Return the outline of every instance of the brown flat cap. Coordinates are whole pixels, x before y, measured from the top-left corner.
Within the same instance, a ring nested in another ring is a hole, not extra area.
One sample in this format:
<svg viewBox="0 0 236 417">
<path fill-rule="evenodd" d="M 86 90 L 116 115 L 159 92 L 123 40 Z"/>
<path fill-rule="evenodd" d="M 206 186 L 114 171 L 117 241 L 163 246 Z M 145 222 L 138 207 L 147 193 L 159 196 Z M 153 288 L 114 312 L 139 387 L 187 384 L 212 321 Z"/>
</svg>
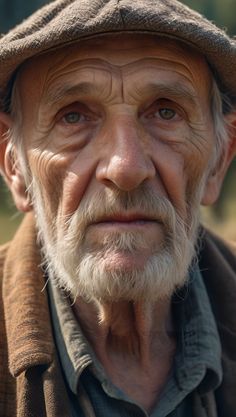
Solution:
<svg viewBox="0 0 236 417">
<path fill-rule="evenodd" d="M 149 33 L 176 38 L 189 44 L 196 48 L 204 54 L 222 91 L 228 95 L 232 102 L 236 103 L 236 42 L 228 37 L 225 33 L 200 15 L 179 2 L 175 0 L 57 0 L 44 7 L 0 39 L 0 109 L 7 108 L 9 99 L 10 86 L 17 68 L 26 60 L 38 54 L 67 43 L 104 33 L 125 32 L 138 32 Z"/>
</svg>

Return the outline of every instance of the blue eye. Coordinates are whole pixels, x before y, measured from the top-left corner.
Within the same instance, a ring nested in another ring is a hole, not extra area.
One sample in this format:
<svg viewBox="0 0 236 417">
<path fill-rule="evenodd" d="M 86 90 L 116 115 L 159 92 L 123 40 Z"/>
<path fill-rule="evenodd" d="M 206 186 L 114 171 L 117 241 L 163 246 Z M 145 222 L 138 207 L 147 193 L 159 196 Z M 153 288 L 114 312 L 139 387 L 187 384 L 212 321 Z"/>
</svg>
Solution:
<svg viewBox="0 0 236 417">
<path fill-rule="evenodd" d="M 173 109 L 167 108 L 162 108 L 158 110 L 158 112 L 161 118 L 165 120 L 170 120 L 174 118 L 176 114 L 176 113 Z"/>
<path fill-rule="evenodd" d="M 63 119 L 66 123 L 71 124 L 76 124 L 76 123 L 84 121 L 86 119 L 85 116 L 78 112 L 71 112 L 64 115 Z"/>
</svg>

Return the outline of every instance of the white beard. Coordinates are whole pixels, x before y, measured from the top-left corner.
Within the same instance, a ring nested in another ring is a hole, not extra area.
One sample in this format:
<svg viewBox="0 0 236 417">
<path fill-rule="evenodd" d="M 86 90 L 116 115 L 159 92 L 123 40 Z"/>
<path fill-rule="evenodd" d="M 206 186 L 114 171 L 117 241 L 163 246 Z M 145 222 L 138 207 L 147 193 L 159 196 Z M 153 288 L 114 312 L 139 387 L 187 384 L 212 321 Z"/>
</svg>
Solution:
<svg viewBox="0 0 236 417">
<path fill-rule="evenodd" d="M 151 190 L 144 186 L 132 193 L 116 192 L 109 190 L 98 193 L 90 201 L 82 200 L 76 212 L 67 218 L 56 217 L 53 226 L 46 217 L 45 204 L 42 200 L 41 192 L 36 180 L 34 178 L 31 187 L 40 240 L 42 245 L 45 264 L 50 278 L 54 280 L 74 297 L 81 296 L 87 301 L 94 299 L 107 302 L 122 300 L 137 302 L 142 300 L 152 302 L 171 296 L 176 289 L 184 284 L 188 275 L 188 271 L 195 253 L 195 246 L 199 220 L 199 203 L 202 186 L 199 186 L 188 212 L 190 213 L 188 220 L 183 221 L 167 198 L 155 196 Z M 152 250 L 143 268 L 137 267 L 127 271 L 120 266 L 110 265 L 107 260 L 112 252 L 127 253 L 139 256 L 141 252 L 149 247 L 149 243 L 140 233 L 124 232 L 109 233 L 94 246 L 87 239 L 87 229 L 90 224 L 97 221 L 101 217 L 131 210 L 154 217 L 162 225 L 164 237 L 161 248 L 159 242 Z"/>
</svg>

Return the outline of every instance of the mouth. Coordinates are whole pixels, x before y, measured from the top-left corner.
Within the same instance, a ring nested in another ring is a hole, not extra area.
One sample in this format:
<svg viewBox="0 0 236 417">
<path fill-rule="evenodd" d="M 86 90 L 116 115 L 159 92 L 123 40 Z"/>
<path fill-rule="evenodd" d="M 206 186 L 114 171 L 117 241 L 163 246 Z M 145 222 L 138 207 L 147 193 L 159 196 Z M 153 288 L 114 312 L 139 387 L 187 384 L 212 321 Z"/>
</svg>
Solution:
<svg viewBox="0 0 236 417">
<path fill-rule="evenodd" d="M 140 259 L 144 257 L 146 260 L 146 255 L 152 253 L 154 247 L 159 249 L 163 243 L 164 239 L 164 223 L 156 217 L 138 212 L 129 212 L 124 213 L 121 212 L 117 213 L 108 214 L 94 220 L 87 229 L 86 238 L 87 245 L 94 250 L 98 250 L 97 248 L 109 247 L 109 250 L 114 252 L 117 260 L 118 253 L 122 255 L 121 260 L 125 252 L 129 259 L 138 253 L 139 253 Z"/>
<path fill-rule="evenodd" d="M 95 222 L 94 221 L 93 225 L 110 226 L 115 225 L 120 226 L 124 225 L 125 226 L 136 226 L 134 225 L 139 226 L 151 224 L 156 223 L 162 223 L 158 220 L 149 216 L 142 214 L 138 213 L 130 214 L 118 213 L 118 214 L 107 216 L 102 217 Z"/>
</svg>

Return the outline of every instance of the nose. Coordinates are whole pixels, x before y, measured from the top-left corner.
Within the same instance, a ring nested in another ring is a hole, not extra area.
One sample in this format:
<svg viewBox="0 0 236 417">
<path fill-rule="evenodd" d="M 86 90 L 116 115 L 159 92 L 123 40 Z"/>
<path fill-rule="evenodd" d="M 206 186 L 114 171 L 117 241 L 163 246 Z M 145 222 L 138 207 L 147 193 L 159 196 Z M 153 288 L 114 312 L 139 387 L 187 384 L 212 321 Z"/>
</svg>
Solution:
<svg viewBox="0 0 236 417">
<path fill-rule="evenodd" d="M 136 124 L 129 121 L 119 120 L 116 119 L 109 130 L 109 137 L 106 133 L 106 142 L 104 146 L 102 160 L 101 158 L 97 168 L 97 180 L 106 184 L 115 186 L 123 191 L 130 191 L 136 189 L 145 181 L 154 177 L 156 172 L 153 162 L 149 153 L 148 141 L 143 138 L 138 126 Z"/>
</svg>

